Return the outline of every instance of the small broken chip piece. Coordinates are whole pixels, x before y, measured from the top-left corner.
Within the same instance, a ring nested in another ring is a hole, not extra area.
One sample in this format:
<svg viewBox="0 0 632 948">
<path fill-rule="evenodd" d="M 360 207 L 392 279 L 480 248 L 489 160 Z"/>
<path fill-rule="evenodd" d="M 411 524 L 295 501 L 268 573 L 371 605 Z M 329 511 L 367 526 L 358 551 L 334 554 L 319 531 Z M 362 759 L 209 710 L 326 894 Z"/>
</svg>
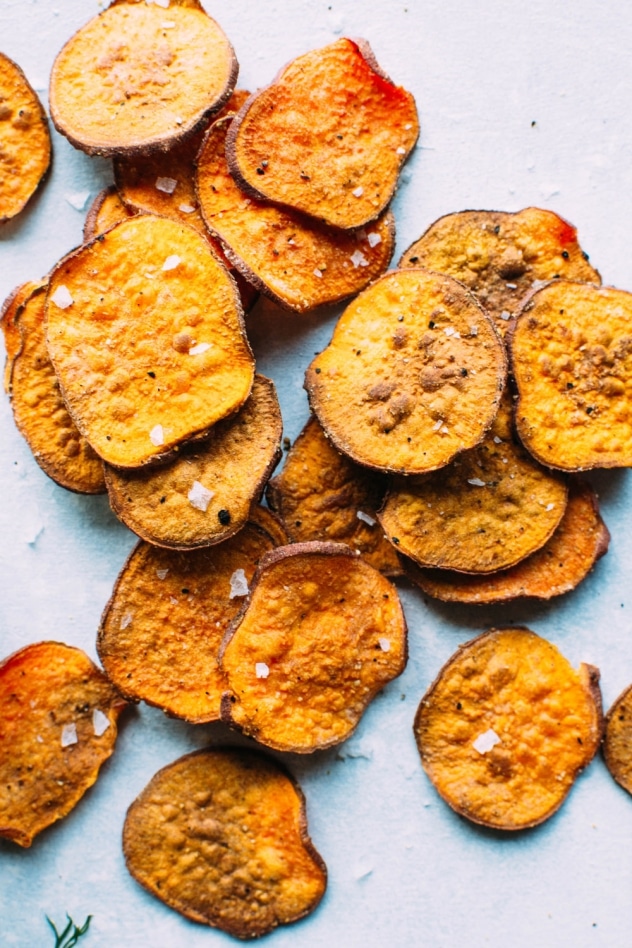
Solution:
<svg viewBox="0 0 632 948">
<path fill-rule="evenodd" d="M 492 323 L 471 293 L 450 277 L 420 269 L 389 271 L 350 303 L 338 321 L 330 345 L 313 360 L 304 379 L 311 406 L 328 437 L 340 451 L 366 467 L 402 474 L 424 473 L 443 467 L 458 453 L 481 443 L 497 412 L 506 375 L 506 360 L 503 344 Z"/>
<path fill-rule="evenodd" d="M 273 539 L 253 523 L 248 523 L 237 535 L 212 548 L 182 552 L 163 549 L 141 542 L 135 547 L 118 577 L 112 596 L 103 614 L 97 640 L 97 650 L 106 673 L 119 690 L 129 699 L 157 706 L 173 716 L 195 723 L 202 723 L 219 719 L 221 694 L 227 689 L 227 682 L 218 665 L 219 648 L 223 635 L 243 605 L 241 596 L 231 596 L 234 574 L 243 574 L 247 590 L 260 558 L 274 547 Z"/>
<path fill-rule="evenodd" d="M 113 753 L 117 732 L 117 720 L 126 703 L 105 676 L 81 650 L 61 643 L 46 641 L 26 646 L 0 662 L 0 836 L 28 848 L 37 834 L 69 813 L 96 779 L 101 765 Z"/>
<path fill-rule="evenodd" d="M 632 684 L 618 697 L 606 715 L 602 749 L 607 768 L 613 777 L 628 793 L 632 794 Z"/>
<path fill-rule="evenodd" d="M 610 538 L 609 532 L 600 515 L 596 495 L 590 486 L 580 481 L 570 480 L 567 506 L 563 517 L 554 533 L 542 548 L 508 569 L 485 575 L 466 575 L 449 570 L 421 568 L 407 558 L 401 557 L 407 576 L 427 594 L 442 601 L 475 604 L 503 602 L 526 597 L 547 600 L 572 590 L 588 575 L 597 560 L 607 552 Z"/>
<path fill-rule="evenodd" d="M 137 535 L 151 543 L 175 549 L 189 549 L 218 543 L 238 532 L 248 519 L 251 505 L 259 499 L 270 474 L 280 459 L 282 420 L 274 384 L 264 376 L 256 376 L 250 396 L 238 412 L 214 426 L 208 439 L 183 446 L 175 459 L 164 466 L 125 471 L 106 466 L 106 482 L 111 506 L 115 514 Z"/>
<path fill-rule="evenodd" d="M 91 20 L 66 43 L 53 64 L 49 93 L 51 116 L 56 127 L 76 147 L 92 155 L 146 154 L 168 148 L 192 133 L 227 101 L 235 85 L 238 67 L 232 46 L 219 25 L 206 14 L 201 4 L 174 0 L 169 8 L 170 30 L 164 30 L 165 11 L 155 4 L 118 0 Z"/>
<path fill-rule="evenodd" d="M 632 466 L 632 333 L 632 294 L 613 288 L 556 280 L 533 293 L 519 313 L 508 337 L 510 357 L 518 394 L 515 411 L 518 434 L 527 449 L 541 462 L 551 467 L 569 471 Z"/>
<path fill-rule="evenodd" d="M 386 538 L 377 520 L 376 511 L 380 505 L 386 488 L 385 480 L 378 474 L 360 467 L 337 451 L 326 438 L 316 417 L 312 416 L 297 438 L 288 454 L 282 471 L 268 483 L 267 496 L 270 506 L 279 513 L 293 542 L 302 542 L 315 540 L 343 542 L 358 552 L 376 569 L 388 576 L 401 575 L 402 570 L 396 550 Z"/>
<path fill-rule="evenodd" d="M 128 870 L 136 881 L 164 903 L 191 920 L 222 930 L 237 938 L 250 939 L 265 935 L 280 925 L 289 924 L 309 915 L 322 899 L 327 883 L 327 868 L 308 835 L 305 799 L 297 783 L 277 761 L 260 753 L 242 748 L 225 747 L 200 750 L 185 756 L 159 771 L 128 809 L 123 832 L 123 849 Z"/>
<path fill-rule="evenodd" d="M 208 229 L 221 241 L 230 260 L 249 282 L 281 306 L 299 312 L 305 312 L 322 305 L 335 303 L 360 291 L 385 270 L 393 252 L 395 237 L 393 215 L 387 211 L 367 230 L 341 231 L 294 212 L 280 209 L 253 199 L 239 189 L 228 169 L 223 146 L 233 117 L 229 115 L 215 122 L 208 132 L 197 160 L 197 192 L 202 213 Z"/>
<path fill-rule="evenodd" d="M 591 761 L 598 748 L 602 729 L 601 701 L 598 669 L 582 663 L 577 672 L 555 646 L 525 628 L 492 630 L 459 647 L 423 697 L 416 714 L 414 731 L 423 767 L 439 794 L 456 812 L 474 822 L 501 830 L 519 830 L 537 825 L 550 817 L 562 804 L 579 772 Z"/>
<path fill-rule="evenodd" d="M 601 283 L 600 275 L 588 262 L 587 256 L 579 247 L 576 229 L 552 211 L 530 207 L 515 213 L 488 211 L 463 211 L 444 216 L 431 225 L 422 236 L 404 252 L 399 267 L 423 267 L 450 275 L 464 284 L 474 293 L 494 320 L 499 331 L 504 334 L 511 318 L 525 294 L 541 281 L 560 278 L 595 283 Z"/>
<path fill-rule="evenodd" d="M 380 68 L 367 41 L 342 38 L 327 46 L 304 54 L 285 67 L 270 86 L 253 95 L 240 110 L 227 136 L 226 153 L 231 172 L 240 187 L 256 200 L 269 201 L 306 213 L 335 227 L 346 229 L 358 227 L 376 219 L 388 204 L 396 188 L 399 171 L 418 138 L 419 126 L 414 97 L 403 88 L 395 86 Z"/>
<path fill-rule="evenodd" d="M 177 444 L 202 433 L 239 408 L 249 395 L 254 374 L 254 360 L 245 334 L 242 309 L 234 282 L 210 249 L 204 237 L 187 225 L 152 215 L 140 215 L 119 224 L 62 259 L 51 274 L 47 310 L 47 343 L 68 409 L 80 431 L 106 463 L 128 469 L 167 457 Z M 175 254 L 181 260 L 174 269 L 163 270 L 164 263 Z"/>
<path fill-rule="evenodd" d="M 49 168 L 51 156 L 51 142 L 46 115 L 41 103 L 19 66 L 4 54 L 0 52 L 0 141 L 2 145 L 0 153 L 0 224 L 14 217 L 21 212 L 38 188 Z"/>
<path fill-rule="evenodd" d="M 220 651 L 220 663 L 231 689 L 222 696 L 221 719 L 266 745 L 285 752 L 308 753 L 332 746 L 349 737 L 375 694 L 404 670 L 407 658 L 406 623 L 396 589 L 387 579 L 344 544 L 313 542 L 280 547 L 263 557 L 250 587 L 250 594 L 244 610 L 226 634 Z"/>
<path fill-rule="evenodd" d="M 101 190 L 94 199 L 88 211 L 84 225 L 83 232 L 84 243 L 87 243 L 106 231 L 116 224 L 130 217 L 135 216 L 137 212 L 131 209 L 123 203 L 116 187 L 112 185 Z"/>
<path fill-rule="evenodd" d="M 397 546 L 398 550 L 422 566 L 437 567 L 465 573 L 490 573 L 512 566 L 542 547 L 552 535 L 563 516 L 567 502 L 566 479 L 558 473 L 542 468 L 513 437 L 510 396 L 506 395 L 490 431 L 481 444 L 438 471 L 415 478 L 401 478 L 394 482 L 378 515 L 385 532 Z"/>
</svg>

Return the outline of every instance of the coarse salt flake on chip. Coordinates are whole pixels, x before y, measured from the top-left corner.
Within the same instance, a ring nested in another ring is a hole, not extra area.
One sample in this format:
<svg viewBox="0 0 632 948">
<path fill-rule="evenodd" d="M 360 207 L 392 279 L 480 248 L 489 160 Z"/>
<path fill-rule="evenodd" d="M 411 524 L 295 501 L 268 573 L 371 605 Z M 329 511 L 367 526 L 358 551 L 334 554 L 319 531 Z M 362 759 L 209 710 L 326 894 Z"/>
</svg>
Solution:
<svg viewBox="0 0 632 948">
<path fill-rule="evenodd" d="M 110 726 L 110 720 L 100 709 L 96 708 L 93 711 L 93 716 L 92 721 L 94 734 L 98 737 L 102 736 Z"/>
<path fill-rule="evenodd" d="M 174 254 L 169 256 L 165 261 L 162 266 L 162 271 L 167 271 L 174 270 L 182 261 L 179 256 Z"/>
<path fill-rule="evenodd" d="M 193 346 L 188 350 L 188 354 L 193 356 L 201 354 L 209 350 L 211 347 L 210 343 L 205 342 L 201 342 Z"/>
<path fill-rule="evenodd" d="M 488 730 L 479 735 L 472 743 L 472 745 L 479 754 L 484 754 L 491 750 L 495 746 L 502 741 L 493 729 L 488 729 Z"/>
<path fill-rule="evenodd" d="M 156 446 L 163 445 L 165 441 L 164 436 L 164 430 L 162 425 L 158 424 L 151 429 L 149 435 L 150 439 L 152 443 Z"/>
<path fill-rule="evenodd" d="M 55 292 L 49 297 L 55 305 L 62 309 L 66 309 L 72 305 L 74 301 L 68 289 L 65 285 L 61 284 L 57 286 Z"/>
<path fill-rule="evenodd" d="M 208 508 L 209 504 L 214 495 L 214 492 L 205 487 L 198 481 L 194 481 L 193 485 L 187 496 L 190 504 L 205 513 Z"/>
<path fill-rule="evenodd" d="M 248 582 L 243 569 L 236 569 L 230 578 L 230 599 L 248 595 L 249 589 Z"/>
<path fill-rule="evenodd" d="M 255 672 L 257 678 L 268 678 L 270 670 L 268 664 L 261 662 L 255 663 Z"/>
<path fill-rule="evenodd" d="M 61 746 L 64 747 L 70 746 L 77 743 L 78 741 L 77 731 L 75 723 L 70 723 L 63 725 L 61 733 Z"/>
</svg>

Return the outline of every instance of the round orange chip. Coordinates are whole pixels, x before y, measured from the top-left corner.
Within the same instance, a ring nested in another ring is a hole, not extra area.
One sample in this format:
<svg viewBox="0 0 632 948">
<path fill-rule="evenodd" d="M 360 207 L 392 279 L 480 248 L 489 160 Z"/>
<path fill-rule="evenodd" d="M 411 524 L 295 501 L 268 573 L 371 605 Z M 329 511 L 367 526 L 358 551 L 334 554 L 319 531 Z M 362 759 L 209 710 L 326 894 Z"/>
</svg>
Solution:
<svg viewBox="0 0 632 948">
<path fill-rule="evenodd" d="M 632 684 L 618 697 L 608 712 L 605 721 L 605 727 L 603 745 L 604 758 L 609 771 L 613 777 L 628 793 L 632 794 Z"/>
<path fill-rule="evenodd" d="M 135 216 L 136 212 L 128 208 L 123 202 L 116 187 L 112 184 L 98 193 L 89 208 L 84 225 L 83 233 L 84 243 L 92 240 L 98 235 L 103 233 L 116 224 L 130 217 Z"/>
</svg>

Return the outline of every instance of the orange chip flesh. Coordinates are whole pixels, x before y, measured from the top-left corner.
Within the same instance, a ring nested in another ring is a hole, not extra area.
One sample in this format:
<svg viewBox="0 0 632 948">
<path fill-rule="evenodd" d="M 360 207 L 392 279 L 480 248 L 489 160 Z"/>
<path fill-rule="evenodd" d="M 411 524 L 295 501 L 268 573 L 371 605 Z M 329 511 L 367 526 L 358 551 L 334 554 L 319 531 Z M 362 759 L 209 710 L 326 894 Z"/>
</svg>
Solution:
<svg viewBox="0 0 632 948">
<path fill-rule="evenodd" d="M 186 225 L 150 215 L 140 215 L 118 225 L 62 260 L 51 274 L 47 306 L 47 345 L 69 410 L 81 432 L 105 461 L 121 468 L 136 467 L 167 456 L 177 444 L 204 431 L 239 408 L 250 393 L 255 363 L 245 335 L 242 310 L 235 285 L 202 236 Z"/>
<path fill-rule="evenodd" d="M 559 278 L 595 283 L 601 283 L 600 275 L 588 262 L 587 256 L 580 248 L 575 227 L 551 211 L 530 207 L 515 213 L 488 211 L 463 211 L 444 216 L 431 225 L 422 236 L 404 252 L 399 267 L 424 267 L 453 276 L 474 292 L 484 307 L 493 318 L 499 331 L 504 333 L 521 300 L 538 282 Z"/>
<path fill-rule="evenodd" d="M 176 549 L 196 548 L 218 543 L 238 532 L 248 519 L 253 502 L 259 499 L 269 475 L 279 461 L 282 424 L 280 408 L 273 383 L 263 376 L 256 376 L 251 394 L 239 412 L 214 426 L 209 440 L 183 447 L 176 460 L 161 468 L 149 467 L 125 472 L 107 466 L 106 480 L 110 503 L 115 514 L 133 531 L 148 542 Z"/>
<path fill-rule="evenodd" d="M 445 466 L 456 454 L 481 442 L 497 413 L 506 374 L 504 347 L 490 320 L 471 294 L 450 277 L 423 270 L 401 270 L 387 273 L 356 298 L 342 314 L 328 347 L 313 360 L 304 378 L 310 405 L 332 443 L 343 453 L 367 467 L 402 474 L 424 473 Z"/>
<path fill-rule="evenodd" d="M 612 776 L 627 792 L 632 794 L 632 686 L 628 686 L 616 700 L 606 715 L 603 744 L 603 751 L 605 762 Z"/>
<path fill-rule="evenodd" d="M 116 583 L 112 597 L 104 612 L 97 639 L 98 653 L 108 676 L 127 698 L 159 707 L 171 715 L 196 724 L 219 719 L 221 697 L 228 685 L 218 665 L 219 647 L 224 633 L 243 605 L 243 599 L 260 558 L 274 546 L 270 536 L 250 522 L 234 537 L 215 547 L 185 552 L 161 549 L 142 542 L 133 550 Z"/>
<path fill-rule="evenodd" d="M 189 754 L 159 771 L 129 808 L 123 832 L 123 848 L 128 870 L 141 885 L 170 907 L 194 921 L 224 930 L 234 937 L 249 939 L 264 935 L 280 925 L 292 923 L 311 913 L 322 899 L 327 883 L 326 867 L 308 835 L 305 799 L 298 785 L 279 763 L 256 752 L 233 748 L 213 748 Z"/>
<path fill-rule="evenodd" d="M 308 421 L 289 452 L 282 472 L 269 482 L 267 490 L 268 501 L 282 518 L 293 543 L 313 540 L 343 542 L 360 553 L 368 563 L 386 575 L 393 576 L 401 575 L 402 570 L 396 550 L 385 537 L 377 520 L 376 511 L 381 503 L 386 486 L 384 479 L 374 473 L 360 467 L 338 452 L 326 438 L 317 419 L 313 415 Z"/>
<path fill-rule="evenodd" d="M 20 213 L 38 188 L 48 170 L 51 159 L 51 143 L 46 114 L 37 95 L 30 85 L 20 67 L 4 54 L 0 52 L 0 138 L 2 145 L 0 152 L 0 225 Z"/>
<path fill-rule="evenodd" d="M 392 255 L 395 238 L 394 217 L 387 211 L 366 230 L 342 231 L 326 226 L 295 212 L 280 209 L 253 199 L 239 189 L 228 169 L 223 146 L 232 118 L 228 116 L 214 124 L 207 135 L 197 160 L 197 189 L 200 207 L 208 228 L 225 246 L 227 255 L 247 280 L 281 306 L 299 312 L 339 301 L 360 291 L 385 270 Z"/>
<path fill-rule="evenodd" d="M 19 354 L 22 348 L 22 334 L 16 319 L 18 312 L 24 303 L 42 283 L 42 282 L 30 281 L 15 288 L 5 300 L 0 309 L 0 327 L 3 333 L 6 357 L 3 381 L 5 392 L 10 395 L 11 389 L 11 378 L 14 360 Z"/>
<path fill-rule="evenodd" d="M 270 86 L 252 96 L 237 115 L 228 135 L 226 153 L 231 170 L 240 187 L 256 199 L 277 203 L 318 218 L 335 227 L 347 229 L 361 226 L 377 218 L 393 196 L 401 166 L 416 143 L 420 127 L 413 95 L 394 85 L 378 65 L 367 41 L 343 39 L 299 57 L 289 64 Z"/>
<path fill-rule="evenodd" d="M 54 370 L 47 351 L 45 339 L 45 307 L 47 283 L 31 284 L 33 290 L 18 309 L 15 322 L 21 337 L 21 349 L 12 359 L 10 374 L 11 404 L 16 426 L 28 443 L 40 468 L 60 486 L 79 493 L 97 494 L 106 492 L 103 463 L 77 428 L 65 407 Z"/>
<path fill-rule="evenodd" d="M 567 507 L 558 527 L 549 540 L 542 548 L 508 569 L 482 576 L 468 575 L 447 570 L 421 568 L 408 559 L 404 565 L 407 576 L 427 594 L 442 601 L 475 604 L 503 602 L 525 597 L 547 600 L 572 590 L 587 576 L 597 560 L 607 552 L 610 534 L 599 513 L 596 495 L 588 485 L 580 482 L 571 482 Z"/>
<path fill-rule="evenodd" d="M 96 779 L 101 765 L 113 752 L 117 734 L 117 720 L 126 703 L 103 674 L 80 649 L 55 642 L 48 641 L 26 646 L 0 663 L 0 836 L 28 848 L 37 834 L 69 813 Z"/>
<path fill-rule="evenodd" d="M 403 671 L 407 659 L 406 624 L 396 589 L 376 570 L 342 544 L 312 542 L 278 548 L 263 558 L 254 579 L 245 611 L 225 637 L 219 659 L 231 690 L 222 697 L 221 718 L 261 743 L 278 750 L 305 753 L 332 746 L 350 736 L 376 692 Z"/>
<path fill-rule="evenodd" d="M 620 290 L 558 280 L 537 291 L 521 310 L 509 335 L 510 358 L 517 387 L 516 424 L 520 438 L 533 455 L 547 465 L 564 470 L 585 470 L 597 467 L 632 467 L 632 404 L 629 394 L 632 388 L 632 294 Z"/>
<path fill-rule="evenodd" d="M 400 551 L 422 566 L 440 567 L 466 573 L 488 573 L 514 565 L 544 545 L 558 526 L 566 508 L 568 488 L 564 477 L 539 465 L 513 437 L 510 399 L 506 397 L 488 435 L 481 444 L 441 470 L 412 479 L 401 479 L 393 484 L 378 515 L 386 534 Z"/>
<path fill-rule="evenodd" d="M 88 242 L 108 230 L 114 225 L 135 215 L 136 212 L 127 207 L 123 202 L 116 187 L 113 185 L 103 189 L 97 194 L 88 211 L 83 231 L 84 242 Z"/>
<path fill-rule="evenodd" d="M 66 43 L 53 64 L 49 93 L 51 115 L 56 127 L 75 146 L 92 155 L 140 154 L 167 149 L 193 132 L 227 101 L 234 87 L 238 67 L 231 44 L 217 23 L 207 15 L 199 3 L 172 2 L 167 13 L 161 5 L 130 1 L 114 4 L 91 20 Z M 168 29 L 163 28 L 166 19 L 171 25 Z"/>
<path fill-rule="evenodd" d="M 458 648 L 421 700 L 413 728 L 424 769 L 441 797 L 458 813 L 476 823 L 502 830 L 521 830 L 545 821 L 561 806 L 579 772 L 592 760 L 600 742 L 602 719 L 598 669 L 582 663 L 576 672 L 555 646 L 523 627 L 490 631 Z"/>
<path fill-rule="evenodd" d="M 259 504 L 255 504 L 251 509 L 249 519 L 268 534 L 275 547 L 290 544 L 290 538 L 280 517 L 270 509 Z"/>
</svg>

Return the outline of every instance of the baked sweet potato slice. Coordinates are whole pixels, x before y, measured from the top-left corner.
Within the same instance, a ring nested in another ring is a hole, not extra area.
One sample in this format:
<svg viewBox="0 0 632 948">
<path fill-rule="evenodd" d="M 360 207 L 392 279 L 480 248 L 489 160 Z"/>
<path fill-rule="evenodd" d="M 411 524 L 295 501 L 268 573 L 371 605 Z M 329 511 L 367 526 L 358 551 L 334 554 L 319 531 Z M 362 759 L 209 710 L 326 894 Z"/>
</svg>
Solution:
<svg viewBox="0 0 632 948">
<path fill-rule="evenodd" d="M 550 210 L 530 207 L 514 213 L 491 211 L 463 211 L 441 217 L 427 229 L 425 233 L 406 250 L 399 263 L 400 267 L 424 267 L 451 275 L 472 290 L 495 321 L 500 332 L 504 333 L 521 300 L 538 282 L 561 278 L 594 283 L 601 283 L 599 274 L 588 261 L 578 242 L 576 228 Z"/>
<path fill-rule="evenodd" d="M 506 374 L 504 347 L 492 323 L 471 294 L 451 277 L 420 269 L 388 272 L 350 303 L 339 320 L 329 346 L 314 359 L 307 371 L 305 382 L 311 407 L 329 438 L 340 451 L 364 466 L 393 473 L 418 474 L 446 466 L 455 455 L 480 443 L 497 413 Z"/>
<path fill-rule="evenodd" d="M 104 493 L 106 489 L 102 461 L 79 431 L 67 411 L 60 392 L 58 381 L 46 348 L 45 331 L 45 307 L 47 282 L 28 285 L 32 287 L 31 292 L 17 309 L 15 324 L 21 339 L 21 347 L 11 360 L 10 377 L 11 405 L 16 426 L 28 443 L 40 468 L 60 486 L 79 493 L 94 494 Z"/>
<path fill-rule="evenodd" d="M 502 602 L 524 597 L 547 600 L 572 590 L 588 575 L 597 560 L 607 552 L 610 534 L 599 513 L 597 497 L 589 485 L 575 480 L 570 482 L 568 504 L 559 525 L 551 537 L 541 549 L 508 569 L 485 575 L 466 575 L 449 570 L 421 568 L 407 558 L 402 558 L 405 571 L 409 578 L 427 594 L 442 601 L 472 604 L 484 604 Z"/>
<path fill-rule="evenodd" d="M 612 776 L 627 792 L 632 794 L 632 684 L 622 692 L 613 704 L 606 716 L 603 743 L 603 751 L 605 762 Z"/>
<path fill-rule="evenodd" d="M 420 131 L 414 97 L 402 88 L 395 86 L 378 65 L 368 42 L 343 38 L 323 48 L 302 55 L 289 64 L 270 85 L 252 96 L 241 109 L 229 131 L 226 152 L 230 168 L 239 186 L 255 199 L 273 202 L 306 213 L 333 226 L 345 229 L 358 227 L 376 219 L 389 202 L 395 190 L 400 169 L 414 145 Z"/>
<path fill-rule="evenodd" d="M 274 384 L 264 376 L 256 376 L 251 394 L 238 413 L 215 425 L 208 440 L 183 446 L 175 460 L 159 468 L 152 467 L 125 471 L 106 466 L 106 481 L 111 506 L 115 514 L 133 531 L 148 542 L 175 549 L 189 549 L 219 543 L 238 532 L 248 520 L 252 503 L 259 500 L 271 472 L 279 461 L 282 420 Z"/>
<path fill-rule="evenodd" d="M 49 93 L 51 116 L 56 127 L 76 147 L 92 155 L 145 154 L 170 148 L 193 132 L 227 101 L 235 85 L 238 67 L 232 46 L 219 25 L 206 14 L 198 2 L 172 0 L 167 10 L 162 4 L 148 4 L 140 0 L 118 1 L 91 20 L 68 41 L 56 58 L 52 69 Z"/>
<path fill-rule="evenodd" d="M 465 573 L 490 573 L 512 566 L 542 547 L 552 535 L 563 516 L 567 502 L 567 482 L 559 473 L 542 468 L 513 437 L 510 397 L 506 396 L 489 433 L 479 446 L 461 455 L 448 466 L 438 471 L 415 478 L 399 478 L 392 486 L 378 515 L 386 534 L 401 552 L 420 565 L 445 568 Z"/>
<path fill-rule="evenodd" d="M 406 623 L 395 587 L 344 544 L 313 542 L 280 547 L 263 557 L 252 583 L 248 602 L 225 636 L 219 662 L 231 688 L 222 696 L 221 719 L 268 746 L 285 752 L 308 753 L 337 744 L 351 735 L 368 704 L 380 689 L 403 671 L 407 660 Z"/>
<path fill-rule="evenodd" d="M 0 151 L 0 225 L 20 213 L 38 188 L 50 166 L 51 156 L 51 143 L 46 114 L 38 97 L 19 66 L 4 54 L 0 52 L 0 140 L 2 144 Z"/>
<path fill-rule="evenodd" d="M 96 779 L 101 765 L 113 752 L 117 734 L 117 720 L 126 703 L 105 676 L 80 649 L 56 642 L 46 641 L 26 646 L 0 663 L 0 836 L 28 848 L 37 834 L 69 813 Z"/>
<path fill-rule="evenodd" d="M 134 216 L 137 212 L 126 206 L 122 201 L 116 186 L 112 185 L 101 190 L 94 199 L 88 211 L 84 225 L 83 234 L 84 242 L 92 241 L 98 235 L 103 233 L 119 222 Z"/>
<path fill-rule="evenodd" d="M 632 294 L 616 289 L 557 280 L 535 292 L 519 313 L 508 337 L 513 373 L 517 387 L 516 426 L 525 447 L 544 464 L 567 471 L 585 470 L 598 467 L 630 467 L 632 461 Z"/>
<path fill-rule="evenodd" d="M 225 156 L 225 140 L 232 118 L 228 116 L 215 122 L 207 134 L 197 160 L 197 190 L 200 207 L 208 228 L 224 245 L 227 256 L 248 281 L 281 306 L 301 313 L 321 305 L 335 303 L 360 291 L 386 269 L 394 248 L 394 220 L 391 212 L 385 212 L 367 229 L 344 231 L 329 227 L 298 213 L 274 207 L 251 198 L 237 186 L 229 171 Z"/>
<path fill-rule="evenodd" d="M 525 628 L 492 630 L 459 647 L 421 700 L 413 728 L 424 769 L 440 795 L 457 813 L 479 824 L 507 831 L 530 828 L 549 818 L 562 804 L 579 772 L 591 761 L 600 743 L 602 721 L 599 673 L 593 666 L 582 664 L 577 672 L 555 646 Z"/>
<path fill-rule="evenodd" d="M 99 656 L 110 679 L 127 698 L 160 707 L 169 714 L 197 724 L 219 719 L 221 694 L 227 689 L 227 682 L 218 665 L 218 654 L 222 637 L 240 609 L 260 558 L 275 546 L 271 538 L 255 525 L 249 523 L 234 537 L 215 547 L 184 552 L 161 549 L 141 541 L 132 552 L 119 576 L 101 621 L 97 642 Z"/>
<path fill-rule="evenodd" d="M 267 496 L 270 506 L 279 513 L 293 542 L 304 542 L 313 540 L 343 542 L 361 554 L 370 565 L 389 576 L 401 575 L 402 570 L 396 550 L 384 535 L 377 519 L 376 512 L 382 501 L 386 487 L 384 478 L 355 464 L 335 449 L 325 436 L 317 419 L 312 415 L 297 438 L 288 454 L 282 471 L 268 483 Z"/>
<path fill-rule="evenodd" d="M 206 431 L 239 408 L 249 395 L 254 374 L 254 360 L 245 335 L 242 309 L 234 282 L 199 233 L 186 225 L 155 216 L 140 215 L 119 224 L 64 258 L 51 273 L 47 307 L 47 342 L 64 398 L 79 429 L 105 462 L 130 469 L 166 457 L 181 442 Z"/>
<path fill-rule="evenodd" d="M 181 758 L 158 772 L 128 810 L 123 832 L 123 846 L 127 867 L 134 878 L 153 895 L 189 919 L 222 930 L 235 937 L 248 940 L 265 934 L 280 925 L 292 923 L 314 911 L 326 889 L 327 871 L 308 834 L 305 799 L 297 783 L 276 760 L 253 751 L 226 747 L 201 750 Z"/>
<path fill-rule="evenodd" d="M 273 542 L 274 547 L 287 545 L 291 541 L 280 517 L 270 509 L 259 504 L 254 504 L 250 511 L 249 520 L 265 531 Z"/>
<path fill-rule="evenodd" d="M 15 288 L 5 300 L 0 309 L 0 324 L 3 334 L 6 358 L 3 379 L 4 389 L 7 394 L 11 394 L 11 378 L 14 360 L 21 350 L 22 346 L 22 335 L 16 319 L 18 312 L 23 304 L 41 284 L 41 281 L 30 281 Z"/>
</svg>

